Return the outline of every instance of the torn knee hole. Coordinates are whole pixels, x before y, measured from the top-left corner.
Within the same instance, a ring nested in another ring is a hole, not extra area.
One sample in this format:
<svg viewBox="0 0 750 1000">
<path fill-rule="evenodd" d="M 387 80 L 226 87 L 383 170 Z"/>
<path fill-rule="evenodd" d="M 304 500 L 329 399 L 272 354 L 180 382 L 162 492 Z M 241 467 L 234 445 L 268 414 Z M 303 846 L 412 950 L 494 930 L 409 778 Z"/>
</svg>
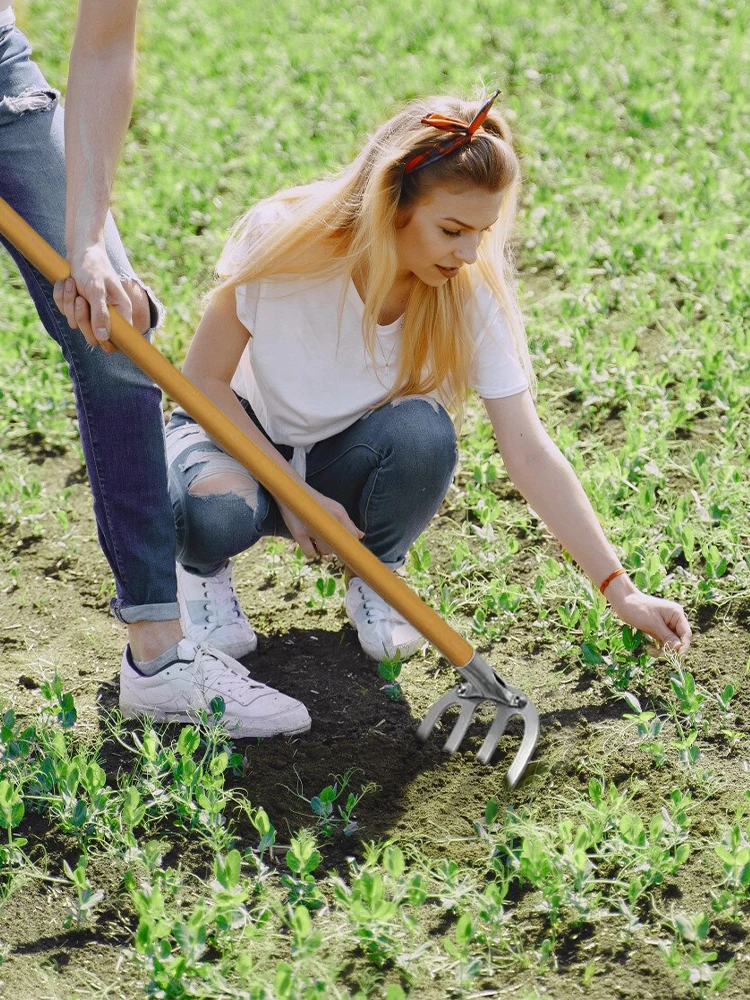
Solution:
<svg viewBox="0 0 750 1000">
<path fill-rule="evenodd" d="M 196 496 L 224 495 L 233 494 L 239 497 L 254 508 L 257 502 L 258 492 L 258 484 L 249 477 L 244 478 L 236 475 L 221 473 L 208 472 L 200 473 L 193 479 L 188 488 L 190 494 Z"/>
</svg>

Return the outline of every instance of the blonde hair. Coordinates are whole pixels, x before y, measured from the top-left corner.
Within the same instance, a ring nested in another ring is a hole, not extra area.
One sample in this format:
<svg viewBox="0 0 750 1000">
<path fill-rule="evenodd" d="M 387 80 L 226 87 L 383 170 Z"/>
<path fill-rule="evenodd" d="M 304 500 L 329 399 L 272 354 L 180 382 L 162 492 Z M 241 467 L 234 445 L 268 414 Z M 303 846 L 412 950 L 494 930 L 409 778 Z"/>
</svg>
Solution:
<svg viewBox="0 0 750 1000">
<path fill-rule="evenodd" d="M 439 186 L 458 188 L 475 186 L 493 192 L 503 192 L 499 218 L 480 245 L 476 263 L 462 268 L 452 280 L 435 288 L 416 280 L 408 299 L 402 321 L 397 378 L 385 401 L 400 396 L 438 391 L 451 409 L 461 411 L 467 395 L 474 342 L 474 289 L 483 282 L 489 288 L 508 324 L 533 392 L 535 383 L 515 288 L 510 237 L 516 214 L 520 182 L 520 166 L 507 122 L 494 107 L 468 145 L 406 176 L 402 164 L 446 135 L 420 120 L 433 111 L 470 123 L 482 102 L 469 102 L 451 97 L 430 97 L 412 101 L 377 130 L 354 161 L 334 176 L 312 184 L 284 190 L 253 207 L 235 225 L 216 269 L 221 279 L 210 295 L 250 282 L 319 275 L 326 280 L 339 273 L 344 278 L 340 314 L 353 274 L 366 274 L 363 328 L 364 343 L 374 361 L 378 318 L 397 274 L 396 222 Z M 284 209 L 272 225 L 258 226 L 258 209 L 275 204 Z"/>
</svg>

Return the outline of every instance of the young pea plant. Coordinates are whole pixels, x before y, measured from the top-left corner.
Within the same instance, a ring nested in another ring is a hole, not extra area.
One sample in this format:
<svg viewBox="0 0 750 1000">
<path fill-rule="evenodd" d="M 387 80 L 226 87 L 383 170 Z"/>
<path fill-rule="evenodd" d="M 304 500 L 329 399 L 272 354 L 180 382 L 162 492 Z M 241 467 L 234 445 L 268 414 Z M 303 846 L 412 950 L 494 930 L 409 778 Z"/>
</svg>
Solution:
<svg viewBox="0 0 750 1000">
<path fill-rule="evenodd" d="M 84 852 L 80 857 L 74 870 L 65 859 L 63 862 L 63 869 L 76 893 L 76 896 L 70 907 L 70 912 L 64 922 L 64 927 L 68 929 L 72 928 L 79 930 L 91 920 L 93 911 L 104 898 L 105 894 L 103 890 L 94 890 L 90 885 L 87 877 L 88 857 Z"/>
<path fill-rule="evenodd" d="M 351 836 L 359 829 L 358 824 L 354 817 L 354 811 L 365 795 L 376 790 L 378 786 L 372 782 L 367 784 L 357 793 L 350 791 L 343 805 L 337 803 L 344 793 L 357 769 L 351 768 L 342 775 L 335 775 L 333 784 L 327 786 L 309 800 L 309 805 L 316 817 L 317 830 L 324 838 L 332 837 L 335 827 L 341 827 L 345 836 Z"/>
<path fill-rule="evenodd" d="M 667 966 L 673 970 L 678 978 L 690 984 L 696 996 L 702 999 L 709 994 L 721 992 L 729 985 L 731 971 L 734 965 L 734 959 L 722 965 L 716 965 L 718 952 L 704 950 L 711 929 L 708 915 L 705 910 L 693 915 L 677 913 L 670 922 L 674 937 L 672 941 L 660 943 L 660 948 L 665 957 Z"/>
<path fill-rule="evenodd" d="M 315 580 L 314 590 L 306 601 L 306 605 L 311 608 L 323 608 L 330 599 L 336 595 L 337 589 L 337 579 L 333 576 L 325 574 Z"/>
<path fill-rule="evenodd" d="M 321 864 L 322 857 L 316 846 L 315 838 L 309 831 L 301 830 L 290 841 L 290 846 L 286 854 L 286 862 L 289 872 L 281 875 L 281 883 L 288 890 L 287 903 L 293 907 L 301 905 L 310 910 L 316 910 L 323 906 L 325 901 L 313 874 Z"/>
<path fill-rule="evenodd" d="M 720 843 L 714 845 L 714 851 L 722 864 L 723 872 L 723 887 L 719 893 L 713 893 L 712 906 L 716 912 L 721 912 L 732 906 L 731 918 L 736 921 L 740 918 L 739 905 L 750 897 L 750 826 L 744 829 L 738 820 L 725 832 Z"/>
<path fill-rule="evenodd" d="M 473 954 L 472 943 L 475 937 L 471 916 L 465 912 L 458 920 L 454 929 L 454 940 L 446 937 L 443 942 L 443 948 L 455 961 L 455 972 L 458 988 L 463 991 L 482 972 L 482 959 Z"/>
<path fill-rule="evenodd" d="M 16 837 L 13 832 L 14 828 L 20 824 L 25 814 L 25 809 L 22 793 L 22 789 L 3 777 L 0 781 L 0 829 L 7 831 L 6 842 L 0 845 L 0 870 L 3 874 L 0 884 L 0 895 L 6 887 L 5 878 L 10 879 L 10 873 L 25 861 L 22 849 L 27 843 L 27 839 L 23 837 Z"/>
<path fill-rule="evenodd" d="M 391 701 L 400 701 L 402 696 L 402 689 L 398 679 L 401 673 L 402 667 L 400 652 L 393 658 L 385 658 L 378 663 L 378 672 L 380 676 L 386 683 L 380 687 Z"/>
<path fill-rule="evenodd" d="M 653 711 L 643 711 L 640 702 L 631 692 L 626 691 L 621 694 L 634 711 L 630 713 L 624 713 L 623 718 L 635 725 L 637 734 L 643 740 L 639 745 L 640 750 L 648 752 L 654 765 L 659 768 L 663 765 L 666 752 L 666 745 L 658 739 L 661 733 L 664 721 Z"/>
</svg>

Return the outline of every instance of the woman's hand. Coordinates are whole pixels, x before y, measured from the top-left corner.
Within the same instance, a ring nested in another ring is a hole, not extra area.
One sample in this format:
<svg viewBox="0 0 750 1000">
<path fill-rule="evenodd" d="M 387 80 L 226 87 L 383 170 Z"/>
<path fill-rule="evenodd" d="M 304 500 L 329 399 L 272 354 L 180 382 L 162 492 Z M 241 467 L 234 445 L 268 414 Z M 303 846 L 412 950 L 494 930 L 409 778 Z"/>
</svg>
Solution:
<svg viewBox="0 0 750 1000">
<path fill-rule="evenodd" d="M 621 594 L 607 594 L 614 611 L 627 624 L 651 636 L 661 648 L 669 649 L 684 655 L 690 647 L 692 635 L 684 610 L 678 603 L 648 595 L 631 586 L 628 592 Z M 617 581 L 613 581 L 612 588 Z"/>
<path fill-rule="evenodd" d="M 283 519 L 292 537 L 300 547 L 306 556 L 312 559 L 317 559 L 324 555 L 331 554 L 332 549 L 321 539 L 312 533 L 308 527 L 289 509 L 279 505 L 279 509 Z M 307 492 L 350 533 L 359 540 L 364 536 L 364 532 L 359 529 L 349 517 L 344 507 L 339 503 L 308 487 Z"/>
</svg>

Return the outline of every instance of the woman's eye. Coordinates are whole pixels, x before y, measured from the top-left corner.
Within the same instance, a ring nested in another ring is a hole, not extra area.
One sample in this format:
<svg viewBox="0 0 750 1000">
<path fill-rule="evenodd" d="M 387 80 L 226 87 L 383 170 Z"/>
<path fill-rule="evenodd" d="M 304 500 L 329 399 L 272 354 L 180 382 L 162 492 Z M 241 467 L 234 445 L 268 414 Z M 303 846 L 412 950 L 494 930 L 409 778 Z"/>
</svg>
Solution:
<svg viewBox="0 0 750 1000">
<path fill-rule="evenodd" d="M 446 236 L 454 237 L 458 237 L 461 235 L 461 231 L 453 231 L 443 228 L 442 231 Z"/>
</svg>

